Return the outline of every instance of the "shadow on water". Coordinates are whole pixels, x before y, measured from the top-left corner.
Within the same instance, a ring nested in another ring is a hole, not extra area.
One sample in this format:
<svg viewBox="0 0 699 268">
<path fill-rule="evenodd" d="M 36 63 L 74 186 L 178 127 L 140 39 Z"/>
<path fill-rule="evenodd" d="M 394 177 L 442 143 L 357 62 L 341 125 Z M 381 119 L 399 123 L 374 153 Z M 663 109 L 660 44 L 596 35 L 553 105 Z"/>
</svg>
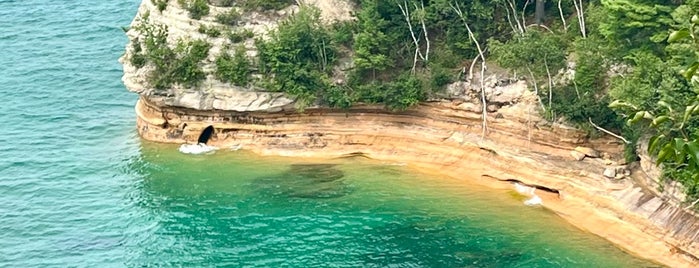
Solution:
<svg viewBox="0 0 699 268">
<path fill-rule="evenodd" d="M 312 199 L 326 199 L 342 197 L 352 193 L 353 189 L 343 179 L 345 175 L 343 171 L 338 169 L 335 164 L 293 164 L 287 170 L 278 174 L 261 177 L 255 181 L 255 186 L 258 187 L 262 194 L 280 197 Z"/>
</svg>

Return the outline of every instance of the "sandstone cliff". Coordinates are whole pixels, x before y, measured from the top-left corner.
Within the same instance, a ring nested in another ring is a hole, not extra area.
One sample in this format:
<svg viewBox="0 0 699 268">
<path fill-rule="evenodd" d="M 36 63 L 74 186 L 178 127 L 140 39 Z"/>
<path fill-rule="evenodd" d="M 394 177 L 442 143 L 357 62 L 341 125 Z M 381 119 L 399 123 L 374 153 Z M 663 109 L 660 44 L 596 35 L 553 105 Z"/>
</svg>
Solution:
<svg viewBox="0 0 699 268">
<path fill-rule="evenodd" d="M 300 113 L 294 109 L 294 100 L 282 94 L 251 87 L 238 87 L 218 81 L 210 74 L 202 85 L 196 89 L 175 87 L 163 91 L 150 88 L 145 79 L 149 67 L 137 68 L 128 62 L 134 48 L 127 44 L 127 51 L 121 61 L 124 65 L 124 82 L 128 89 L 142 96 L 136 106 L 139 134 L 146 139 L 163 142 L 194 143 L 204 128 L 212 125 L 215 129 L 211 144 L 221 147 L 241 146 L 261 154 L 313 157 L 338 157 L 350 155 L 362 155 L 377 159 L 407 163 L 414 167 L 496 187 L 511 187 L 507 180 L 516 180 L 541 188 L 545 206 L 581 228 L 604 237 L 635 254 L 675 267 L 690 267 L 699 265 L 699 221 L 695 215 L 681 208 L 673 194 L 656 192 L 657 176 L 646 158 L 640 165 L 624 165 L 621 155 L 623 144 L 612 138 L 589 139 L 583 132 L 562 124 L 548 122 L 539 116 L 537 99 L 524 83 L 490 75 L 487 80 L 487 128 L 483 128 L 479 90 L 466 81 L 451 85 L 444 98 L 424 103 L 404 112 L 389 112 L 379 106 L 358 106 L 348 110 L 336 110 L 313 106 Z M 144 0 L 132 25 L 134 29 L 147 13 L 150 21 L 168 25 L 170 43 L 180 38 L 203 38 L 213 45 L 205 68 L 211 69 L 214 56 L 230 41 L 223 38 L 214 38 L 198 32 L 200 25 L 216 25 L 211 16 L 231 9 L 212 6 L 211 15 L 193 21 L 174 1 L 162 12 L 149 0 Z M 292 6 L 273 13 L 245 13 L 240 26 L 261 37 L 282 18 L 294 12 L 299 6 Z M 342 1 L 313 0 L 305 2 L 318 6 L 326 20 L 349 19 L 350 6 Z M 251 56 L 255 53 L 252 39 L 243 41 Z M 139 32 L 130 29 L 128 33 L 131 40 L 138 39 Z"/>
</svg>

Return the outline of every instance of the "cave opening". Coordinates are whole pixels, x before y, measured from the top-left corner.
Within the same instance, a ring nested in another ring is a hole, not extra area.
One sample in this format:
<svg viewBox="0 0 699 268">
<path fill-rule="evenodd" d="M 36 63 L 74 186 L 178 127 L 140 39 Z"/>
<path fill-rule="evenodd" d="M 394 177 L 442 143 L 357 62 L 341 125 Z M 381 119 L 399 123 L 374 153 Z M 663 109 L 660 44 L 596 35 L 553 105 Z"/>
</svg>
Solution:
<svg viewBox="0 0 699 268">
<path fill-rule="evenodd" d="M 198 139 L 198 143 L 203 144 L 207 144 L 207 143 L 211 137 L 214 131 L 214 127 L 211 125 L 209 125 L 202 131 Z"/>
</svg>

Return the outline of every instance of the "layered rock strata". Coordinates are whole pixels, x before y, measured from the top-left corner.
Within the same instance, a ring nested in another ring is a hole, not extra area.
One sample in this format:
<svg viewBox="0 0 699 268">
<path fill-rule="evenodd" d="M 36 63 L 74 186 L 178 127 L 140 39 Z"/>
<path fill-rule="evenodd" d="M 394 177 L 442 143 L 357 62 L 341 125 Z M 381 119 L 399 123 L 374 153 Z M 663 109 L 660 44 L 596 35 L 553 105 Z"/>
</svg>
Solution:
<svg viewBox="0 0 699 268">
<path fill-rule="evenodd" d="M 570 156 L 570 151 L 579 146 L 592 147 L 614 159 L 623 146 L 618 142 L 611 139 L 587 140 L 582 132 L 567 127 L 542 125 L 537 115 L 524 113 L 526 105 L 518 104 L 501 108 L 489 116 L 486 136 L 482 137 L 481 114 L 462 108 L 470 106 L 458 101 L 440 101 L 425 103 L 405 112 L 388 112 L 381 107 L 369 106 L 358 107 L 345 111 L 320 108 L 308 109 L 302 113 L 291 110 L 268 112 L 205 111 L 174 107 L 163 107 L 155 105 L 146 98 L 141 98 L 136 107 L 139 134 L 147 140 L 176 143 L 194 143 L 204 128 L 212 126 L 216 129 L 209 144 L 222 148 L 239 147 L 265 155 L 324 158 L 360 155 L 380 160 L 406 163 L 413 167 L 495 187 L 511 187 L 507 180 L 514 180 L 552 190 L 555 194 L 541 193 L 545 206 L 581 228 L 606 238 L 632 253 L 675 267 L 689 267 L 699 264 L 695 256 L 699 256 L 699 222 L 694 215 L 663 199 L 634 182 L 633 178 L 610 179 L 601 175 L 610 162 L 597 158 L 588 158 L 578 161 Z M 643 176 L 639 169 L 636 176 Z"/>
</svg>

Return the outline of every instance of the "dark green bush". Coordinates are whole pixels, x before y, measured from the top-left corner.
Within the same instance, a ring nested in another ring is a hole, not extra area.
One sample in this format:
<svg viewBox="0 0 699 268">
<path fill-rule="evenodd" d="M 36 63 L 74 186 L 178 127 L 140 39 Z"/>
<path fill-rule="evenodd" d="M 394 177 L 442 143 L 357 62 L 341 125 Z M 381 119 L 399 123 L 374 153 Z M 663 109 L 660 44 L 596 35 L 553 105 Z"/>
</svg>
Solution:
<svg viewBox="0 0 699 268">
<path fill-rule="evenodd" d="M 331 107 L 345 109 L 347 109 L 351 107 L 355 100 L 351 91 L 351 88 L 344 86 L 330 86 L 323 94 L 323 100 Z"/>
<path fill-rule="evenodd" d="M 227 25 L 233 26 L 237 25 L 241 17 L 241 14 L 235 9 L 231 9 L 230 11 L 216 15 L 216 21 L 219 23 Z"/>
<path fill-rule="evenodd" d="M 430 76 L 430 87 L 435 90 L 440 90 L 450 83 L 454 82 L 454 78 L 452 74 L 450 74 L 448 70 L 445 69 L 440 66 L 436 66 L 431 69 Z"/>
<path fill-rule="evenodd" d="M 205 34 L 212 37 L 219 37 L 221 34 L 221 30 L 215 27 L 208 27 L 205 25 L 200 25 L 199 29 L 198 30 L 199 33 Z"/>
<path fill-rule="evenodd" d="M 246 55 L 245 56 L 246 51 L 243 46 L 238 46 L 235 50 L 234 55 L 232 56 L 224 51 L 215 61 L 216 67 L 215 75 L 220 80 L 226 82 L 230 82 L 235 85 L 240 86 L 248 86 L 251 71 L 250 70 L 251 65 Z"/>
<path fill-rule="evenodd" d="M 344 21 L 342 22 L 337 22 L 332 25 L 332 38 L 337 44 L 341 44 L 349 47 L 352 45 L 354 37 L 354 33 L 356 30 L 356 22 L 352 21 Z"/>
<path fill-rule="evenodd" d="M 147 78 L 148 83 L 154 88 L 159 89 L 165 89 L 177 84 L 188 87 L 196 87 L 206 76 L 200 65 L 202 60 L 207 57 L 210 46 L 211 45 L 202 40 L 186 41 L 180 39 L 174 49 L 168 46 L 167 41 L 168 33 L 168 29 L 161 25 L 150 24 L 146 18 L 142 23 L 135 28 L 143 37 L 143 42 L 138 50 L 135 46 L 133 51 L 141 51 L 135 54 L 143 55 L 136 57 L 134 65 L 150 63 L 155 67 L 148 75 Z"/>
<path fill-rule="evenodd" d="M 239 43 L 254 37 L 254 33 L 247 29 L 245 29 L 241 31 L 232 31 L 228 33 L 228 37 L 232 43 Z"/>
<path fill-rule="evenodd" d="M 168 4 L 169 0 L 151 0 L 152 3 L 155 4 L 159 11 L 161 12 L 165 10 Z"/>
<path fill-rule="evenodd" d="M 234 5 L 238 0 L 208 0 L 209 4 L 216 6 L 223 7 L 230 7 Z"/>
<path fill-rule="evenodd" d="M 271 90 L 285 92 L 297 98 L 301 107 L 315 101 L 320 91 L 330 87 L 329 78 L 336 54 L 329 31 L 320 21 L 320 12 L 315 8 L 303 7 L 298 13 L 279 24 L 279 28 L 270 34 L 270 40 L 257 40 L 256 44 L 259 52 L 260 69 L 267 79 L 264 83 Z"/>
<path fill-rule="evenodd" d="M 242 5 L 249 10 L 280 10 L 290 5 L 295 3 L 295 0 L 245 0 Z"/>
<path fill-rule="evenodd" d="M 190 18 L 195 19 L 200 19 L 204 16 L 208 15 L 210 11 L 210 8 L 206 0 L 178 0 L 178 3 L 185 9 L 189 12 Z"/>
<path fill-rule="evenodd" d="M 421 101 L 425 100 L 427 97 L 421 81 L 414 76 L 407 74 L 401 76 L 396 80 L 390 83 L 387 89 L 385 103 L 388 108 L 392 110 L 404 110 L 419 103 Z"/>
</svg>

